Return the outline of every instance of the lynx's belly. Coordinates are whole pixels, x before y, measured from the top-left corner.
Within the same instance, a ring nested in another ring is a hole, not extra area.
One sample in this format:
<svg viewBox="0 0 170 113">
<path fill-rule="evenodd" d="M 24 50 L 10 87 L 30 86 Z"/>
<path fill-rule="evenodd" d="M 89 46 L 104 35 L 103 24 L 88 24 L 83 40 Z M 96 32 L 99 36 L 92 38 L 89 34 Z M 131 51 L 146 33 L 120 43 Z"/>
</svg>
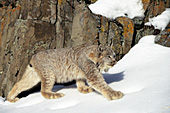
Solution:
<svg viewBox="0 0 170 113">
<path fill-rule="evenodd" d="M 57 65 L 59 66 L 56 66 L 56 75 L 55 73 L 56 77 L 56 82 L 59 83 L 64 83 L 69 82 L 73 80 L 77 79 L 78 76 L 82 75 L 82 72 L 80 68 L 75 64 L 69 60 L 65 59 L 67 60 L 63 63 Z"/>
</svg>

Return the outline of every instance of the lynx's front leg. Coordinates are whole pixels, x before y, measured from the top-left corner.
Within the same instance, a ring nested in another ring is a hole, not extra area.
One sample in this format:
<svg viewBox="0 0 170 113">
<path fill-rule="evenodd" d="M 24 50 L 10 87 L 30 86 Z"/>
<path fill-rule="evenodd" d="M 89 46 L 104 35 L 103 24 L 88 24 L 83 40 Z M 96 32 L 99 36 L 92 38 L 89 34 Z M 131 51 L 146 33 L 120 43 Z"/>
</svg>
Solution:
<svg viewBox="0 0 170 113">
<path fill-rule="evenodd" d="M 85 81 L 85 79 L 78 79 L 76 82 L 77 87 L 79 91 L 80 92 L 86 94 L 92 92 L 94 90 L 90 87 L 86 86 Z"/>
<path fill-rule="evenodd" d="M 103 96 L 109 100 L 113 100 L 122 98 L 123 97 L 123 93 L 119 92 L 121 91 L 116 91 L 114 90 L 110 87 L 108 85 L 105 81 L 101 74 L 97 74 L 99 75 L 88 76 L 87 81 L 89 85 L 97 91 L 101 93 Z"/>
<path fill-rule="evenodd" d="M 88 78 L 86 78 L 89 85 L 97 91 L 101 93 L 103 96 L 109 100 L 113 100 L 122 98 L 123 97 L 123 93 L 119 92 L 121 91 L 116 91 L 114 90 L 110 87 L 108 85 L 105 81 L 102 75 L 96 67 L 94 63 L 88 60 L 89 61 L 87 61 L 82 65 L 84 65 L 82 69 L 83 69 L 87 77 Z"/>
</svg>

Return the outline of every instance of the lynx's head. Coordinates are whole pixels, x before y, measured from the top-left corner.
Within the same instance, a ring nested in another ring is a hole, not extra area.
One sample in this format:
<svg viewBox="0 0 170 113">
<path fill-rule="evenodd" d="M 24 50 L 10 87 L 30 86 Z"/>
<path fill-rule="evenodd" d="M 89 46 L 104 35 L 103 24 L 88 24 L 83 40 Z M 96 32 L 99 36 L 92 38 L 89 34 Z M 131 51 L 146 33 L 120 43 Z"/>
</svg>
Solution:
<svg viewBox="0 0 170 113">
<path fill-rule="evenodd" d="M 96 64 L 96 65 L 101 73 L 102 72 L 105 71 L 106 73 L 109 69 L 109 68 L 113 67 L 116 63 L 116 56 L 115 52 L 110 48 L 112 47 L 106 46 L 99 46 L 97 50 L 98 52 L 98 60 Z"/>
</svg>

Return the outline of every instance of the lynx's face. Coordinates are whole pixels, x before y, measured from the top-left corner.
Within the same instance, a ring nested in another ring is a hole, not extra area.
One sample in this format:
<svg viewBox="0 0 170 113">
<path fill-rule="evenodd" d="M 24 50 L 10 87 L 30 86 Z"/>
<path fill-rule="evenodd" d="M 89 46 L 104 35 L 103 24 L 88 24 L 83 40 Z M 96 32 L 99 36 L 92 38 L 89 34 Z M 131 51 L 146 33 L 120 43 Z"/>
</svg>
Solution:
<svg viewBox="0 0 170 113">
<path fill-rule="evenodd" d="M 116 55 L 112 49 L 109 47 L 107 46 L 103 48 L 99 51 L 101 51 L 99 55 L 99 59 L 97 63 L 96 64 L 98 68 L 100 71 L 101 72 L 105 71 L 106 73 L 109 69 L 109 68 L 113 67 L 116 63 L 116 59 L 115 61 L 116 57 Z"/>
</svg>

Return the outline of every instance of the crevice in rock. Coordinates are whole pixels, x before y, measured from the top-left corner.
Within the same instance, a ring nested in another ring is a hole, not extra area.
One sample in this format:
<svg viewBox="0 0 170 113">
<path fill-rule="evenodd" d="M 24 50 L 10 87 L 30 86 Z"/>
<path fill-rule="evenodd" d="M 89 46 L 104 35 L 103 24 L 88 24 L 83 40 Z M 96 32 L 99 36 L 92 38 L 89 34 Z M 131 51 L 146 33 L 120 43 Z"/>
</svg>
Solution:
<svg viewBox="0 0 170 113">
<path fill-rule="evenodd" d="M 0 8 L 3 7 L 3 4 L 0 3 Z"/>
<path fill-rule="evenodd" d="M 100 45 L 101 44 L 100 39 L 100 35 L 102 24 L 101 20 L 102 22 L 102 16 L 98 16 L 97 21 L 97 25 L 98 23 L 97 27 L 98 31 L 97 30 L 97 34 L 95 38 L 97 41 L 98 45 Z"/>
<path fill-rule="evenodd" d="M 19 73 L 19 71 L 18 69 L 15 75 L 15 77 L 17 77 Z"/>
<path fill-rule="evenodd" d="M 74 4 L 75 3 L 71 4 L 70 1 L 66 0 L 68 1 L 66 1 L 70 7 L 74 10 L 75 9 Z"/>
<path fill-rule="evenodd" d="M 136 28 L 134 28 L 134 34 L 133 35 L 131 47 L 132 47 L 136 44 L 135 43 L 137 32 Z"/>
<path fill-rule="evenodd" d="M 107 37 L 106 43 L 108 46 L 112 46 L 110 45 L 114 42 L 110 41 L 109 40 L 109 33 L 110 25 L 110 21 L 108 21 L 108 23 L 107 34 L 106 38 Z M 110 42 L 110 43 L 109 44 L 109 42 Z"/>
</svg>

